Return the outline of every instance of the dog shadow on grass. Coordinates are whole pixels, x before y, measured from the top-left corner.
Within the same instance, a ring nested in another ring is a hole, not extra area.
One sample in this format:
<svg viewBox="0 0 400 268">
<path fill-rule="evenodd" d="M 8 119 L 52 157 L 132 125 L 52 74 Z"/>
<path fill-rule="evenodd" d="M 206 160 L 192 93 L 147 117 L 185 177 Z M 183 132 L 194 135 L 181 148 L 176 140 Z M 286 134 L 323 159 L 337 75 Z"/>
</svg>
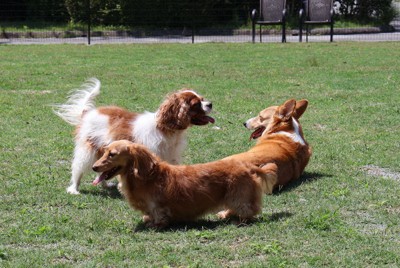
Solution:
<svg viewBox="0 0 400 268">
<path fill-rule="evenodd" d="M 329 178 L 333 176 L 329 174 L 325 174 L 317 172 L 304 172 L 300 177 L 300 178 L 290 183 L 286 186 L 281 189 L 276 189 L 273 194 L 274 195 L 278 195 L 285 192 L 289 192 L 294 190 L 304 184 L 312 183 L 320 179 Z"/>
<path fill-rule="evenodd" d="M 106 198 L 119 199 L 123 199 L 123 197 L 117 188 L 118 187 L 109 187 L 106 189 L 98 189 L 93 187 L 92 189 L 88 190 L 81 190 L 81 193 L 84 194 L 89 194 L 95 196 L 100 196 Z"/>
<path fill-rule="evenodd" d="M 262 216 L 260 215 L 253 220 L 249 222 L 245 223 L 240 223 L 239 218 L 233 217 L 227 220 L 209 219 L 200 219 L 196 221 L 190 222 L 174 223 L 163 229 L 153 229 L 146 226 L 144 222 L 140 222 L 135 226 L 134 232 L 145 232 L 149 231 L 154 230 L 158 232 L 174 232 L 179 231 L 183 232 L 192 230 L 199 231 L 211 231 L 221 227 L 231 226 L 235 226 L 239 228 L 243 228 L 251 226 L 257 224 L 266 224 L 270 222 L 280 221 L 285 218 L 291 217 L 293 214 L 289 212 L 277 212 L 267 216 L 266 215 Z"/>
<path fill-rule="evenodd" d="M 139 222 L 136 226 L 134 230 L 134 232 L 145 232 L 154 230 L 158 232 L 172 232 L 181 231 L 183 232 L 191 230 L 196 230 L 200 231 L 209 230 L 214 230 L 218 228 L 218 227 L 225 226 L 229 224 L 227 221 L 217 220 L 200 219 L 200 220 L 195 221 L 191 222 L 171 223 L 168 227 L 161 229 L 156 229 L 146 226 L 144 222 Z"/>
</svg>

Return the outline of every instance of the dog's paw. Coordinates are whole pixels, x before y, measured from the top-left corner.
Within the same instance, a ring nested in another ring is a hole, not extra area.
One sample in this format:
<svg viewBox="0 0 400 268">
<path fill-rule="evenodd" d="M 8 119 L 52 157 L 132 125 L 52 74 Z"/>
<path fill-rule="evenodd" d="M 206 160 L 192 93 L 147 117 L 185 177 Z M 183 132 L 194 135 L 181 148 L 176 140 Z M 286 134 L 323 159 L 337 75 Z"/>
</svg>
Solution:
<svg viewBox="0 0 400 268">
<path fill-rule="evenodd" d="M 169 221 L 155 221 L 152 217 L 148 215 L 144 215 L 142 219 L 146 227 L 149 228 L 160 230 L 161 230 L 167 227 L 169 223 L 167 222 Z"/>
<path fill-rule="evenodd" d="M 228 210 L 224 210 L 219 212 L 218 211 L 217 216 L 218 218 L 223 220 L 229 218 L 231 216 L 231 212 Z"/>
<path fill-rule="evenodd" d="M 81 193 L 75 188 L 77 187 L 74 187 L 73 185 L 67 188 L 67 193 L 75 195 L 79 195 Z"/>
<path fill-rule="evenodd" d="M 143 222 L 146 224 L 152 221 L 152 218 L 148 215 L 144 215 L 142 218 Z"/>
<path fill-rule="evenodd" d="M 122 192 L 122 183 L 120 182 L 118 182 L 117 187 L 118 190 L 121 194 Z"/>
</svg>

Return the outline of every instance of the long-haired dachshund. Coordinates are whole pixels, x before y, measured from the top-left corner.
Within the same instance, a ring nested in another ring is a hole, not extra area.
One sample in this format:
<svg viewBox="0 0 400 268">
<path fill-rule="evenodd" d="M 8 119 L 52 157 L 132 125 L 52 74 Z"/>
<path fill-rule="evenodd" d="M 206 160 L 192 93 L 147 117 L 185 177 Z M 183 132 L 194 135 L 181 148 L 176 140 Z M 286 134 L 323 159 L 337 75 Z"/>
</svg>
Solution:
<svg viewBox="0 0 400 268">
<path fill-rule="evenodd" d="M 238 216 L 241 222 L 251 219 L 261 211 L 263 170 L 253 165 L 249 165 L 235 160 L 221 160 L 203 164 L 187 165 L 173 165 L 161 160 L 142 145 L 123 140 L 113 142 L 105 148 L 105 153 L 93 166 L 93 170 L 101 173 L 93 183 L 95 185 L 103 181 L 119 175 L 120 189 L 132 208 L 139 210 L 144 214 L 143 220 L 147 225 L 158 228 L 162 228 L 173 222 L 177 222 L 194 220 L 207 213 L 224 209 L 217 215 L 223 219 L 233 216 Z"/>
</svg>

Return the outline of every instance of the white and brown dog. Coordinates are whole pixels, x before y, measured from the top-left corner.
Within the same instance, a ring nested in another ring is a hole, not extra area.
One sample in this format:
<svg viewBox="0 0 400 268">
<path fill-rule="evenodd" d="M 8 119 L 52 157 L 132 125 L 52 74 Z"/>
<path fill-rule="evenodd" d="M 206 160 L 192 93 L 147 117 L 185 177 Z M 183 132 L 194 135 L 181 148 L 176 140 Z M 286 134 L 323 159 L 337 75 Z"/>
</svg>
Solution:
<svg viewBox="0 0 400 268">
<path fill-rule="evenodd" d="M 123 139 L 142 144 L 148 148 L 162 159 L 172 164 L 180 164 L 181 156 L 186 144 L 186 130 L 192 125 L 205 125 L 209 123 L 214 123 L 214 119 L 208 115 L 212 109 L 212 103 L 208 101 L 191 89 L 183 89 L 169 95 L 160 106 L 156 112 L 133 113 L 117 106 L 95 107 L 94 99 L 100 92 L 100 81 L 92 78 L 78 90 L 72 94 L 66 103 L 61 105 L 55 105 L 55 113 L 70 124 L 76 126 L 74 155 L 72 163 L 72 171 L 71 184 L 66 191 L 71 194 L 79 194 L 78 190 L 81 179 L 86 172 L 90 170 L 93 164 L 103 153 L 104 147 L 114 141 Z"/>
</svg>

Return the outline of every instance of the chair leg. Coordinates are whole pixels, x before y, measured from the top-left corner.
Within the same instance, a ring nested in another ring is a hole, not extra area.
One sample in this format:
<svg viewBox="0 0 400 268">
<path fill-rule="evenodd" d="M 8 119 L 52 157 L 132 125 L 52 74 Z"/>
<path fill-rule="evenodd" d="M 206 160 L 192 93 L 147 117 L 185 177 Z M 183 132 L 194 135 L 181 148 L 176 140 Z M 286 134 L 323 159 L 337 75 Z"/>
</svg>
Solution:
<svg viewBox="0 0 400 268">
<path fill-rule="evenodd" d="M 282 43 L 286 43 L 286 30 L 285 23 L 283 23 L 282 28 Z"/>
<path fill-rule="evenodd" d="M 262 43 L 262 27 L 260 24 L 260 43 Z"/>
<path fill-rule="evenodd" d="M 306 42 L 308 42 L 308 25 L 306 25 Z"/>
<path fill-rule="evenodd" d="M 330 35 L 330 42 L 333 42 L 333 22 L 331 22 Z"/>
<path fill-rule="evenodd" d="M 255 43 L 255 23 L 253 19 L 252 24 L 252 43 Z"/>
<path fill-rule="evenodd" d="M 300 20 L 299 27 L 299 42 L 302 42 L 302 38 L 303 26 L 301 21 Z"/>
</svg>

